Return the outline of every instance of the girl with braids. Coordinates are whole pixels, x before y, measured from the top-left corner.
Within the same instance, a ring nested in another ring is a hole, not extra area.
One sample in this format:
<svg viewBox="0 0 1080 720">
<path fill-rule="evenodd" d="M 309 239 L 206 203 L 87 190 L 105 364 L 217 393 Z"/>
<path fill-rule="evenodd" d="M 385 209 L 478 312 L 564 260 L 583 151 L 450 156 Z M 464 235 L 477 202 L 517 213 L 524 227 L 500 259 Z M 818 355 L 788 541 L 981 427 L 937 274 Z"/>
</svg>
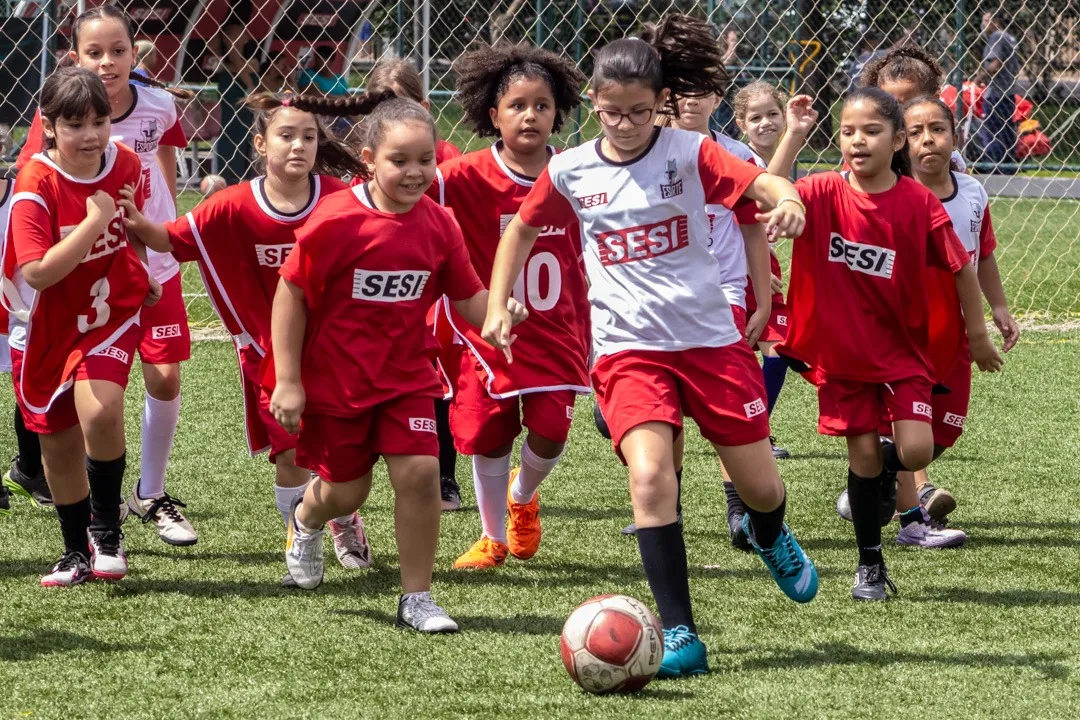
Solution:
<svg viewBox="0 0 1080 720">
<path fill-rule="evenodd" d="M 368 77 L 366 91 L 371 94 L 377 94 L 390 90 L 395 96 L 413 100 L 429 110 L 430 104 L 424 95 L 421 78 L 414 64 L 407 59 L 391 59 L 381 61 L 374 66 Z M 463 154 L 455 145 L 442 139 L 436 139 L 436 165 Z"/>
<path fill-rule="evenodd" d="M 588 375 L 587 292 L 579 262 L 580 241 L 576 223 L 546 227 L 527 259 L 513 296 L 529 310 L 530 318 L 517 328 L 512 360 L 482 341 L 478 328 L 467 325 L 455 312 L 449 318 L 463 346 L 450 419 L 457 451 L 473 456 L 474 483 L 482 526 L 482 537 L 453 564 L 457 569 L 483 569 L 502 565 L 508 554 L 523 560 L 534 556 L 542 540 L 537 489 L 558 463 L 568 438 L 576 394 L 590 392 Z M 465 122 L 481 137 L 498 137 L 490 147 L 441 163 L 428 195 L 453 211 L 461 226 L 472 263 L 485 285 L 490 280 L 492 264 L 503 228 L 514 215 L 555 152 L 546 142 L 560 128 L 566 113 L 577 107 L 584 76 L 569 59 L 532 46 L 506 44 L 469 51 L 457 60 L 457 98 L 463 108 Z M 530 430 L 521 450 L 521 467 L 511 472 L 511 451 L 523 425 Z"/>
<path fill-rule="evenodd" d="M 296 463 L 319 475 L 292 505 L 286 560 L 291 575 L 303 589 L 317 588 L 323 578 L 322 534 L 325 522 L 361 507 L 371 490 L 372 470 L 380 455 L 384 456 L 395 495 L 395 520 L 402 588 L 397 615 L 397 625 L 425 633 L 454 632 L 459 627 L 432 599 L 430 590 L 439 528 L 438 450 L 433 401 L 442 392 L 432 360 L 436 342 L 426 328 L 425 316 L 436 299 L 444 294 L 467 322 L 481 324 L 488 296 L 471 265 L 460 230 L 448 212 L 424 195 L 435 174 L 435 126 L 430 114 L 416 102 L 395 97 L 380 105 L 366 120 L 368 136 L 362 153 L 373 179 L 323 200 L 296 235 L 296 245 L 283 265 L 272 313 L 273 362 L 267 365 L 265 378 L 274 383 L 270 410 L 288 432 L 298 432 Z M 528 313 L 514 300 L 507 301 L 511 322 L 522 320 Z"/>
<path fill-rule="evenodd" d="M 363 163 L 341 142 L 328 135 L 315 115 L 363 115 L 382 98 L 365 95 L 330 101 L 320 97 L 262 93 L 247 97 L 246 106 L 255 113 L 253 144 L 262 176 L 217 192 L 184 217 L 165 224 L 156 223 L 129 208 L 129 226 L 150 248 L 169 253 L 179 262 L 196 262 L 216 312 L 233 337 L 237 352 L 244 394 L 247 446 L 252 455 L 267 451 L 275 469 L 274 499 L 283 519 L 309 480 L 309 472 L 295 464 L 296 438 L 277 425 L 269 411 L 269 394 L 260 377 L 260 366 L 270 347 L 271 308 L 278 281 L 278 272 L 294 244 L 294 233 L 303 226 L 321 199 L 346 187 L 341 176 L 367 176 Z M 370 566 L 371 558 L 362 520 L 352 512 L 330 522 L 336 553 L 343 567 L 356 570 Z"/>
<path fill-rule="evenodd" d="M 885 600 L 894 589 L 882 557 L 881 528 L 891 520 L 896 499 L 896 472 L 922 470 L 933 458 L 932 391 L 947 391 L 942 385 L 961 350 L 965 327 L 972 355 L 982 371 L 997 371 L 1003 362 L 985 332 L 977 276 L 941 202 L 929 189 L 913 180 L 903 115 L 894 97 L 877 88 L 861 88 L 848 95 L 841 114 L 840 147 L 849 172 L 814 174 L 795 183 L 807 207 L 808 226 L 794 242 L 789 292 L 792 310 L 787 338 L 777 350 L 799 364 L 818 387 L 820 433 L 847 438 L 849 466 L 847 485 L 858 550 L 858 567 L 852 596 L 857 600 Z M 886 421 L 896 442 L 881 446 L 879 426 Z"/>
<path fill-rule="evenodd" d="M 887 54 L 868 63 L 864 68 L 859 80 L 861 87 L 878 87 L 891 95 L 902 105 L 916 98 L 925 96 L 938 97 L 946 74 L 936 59 L 925 50 L 915 45 L 898 45 L 890 50 Z M 951 156 L 952 169 L 962 172 L 967 172 L 966 164 L 961 153 L 955 147 Z M 940 502 L 947 502 L 944 496 Z M 951 507 L 945 514 L 952 511 Z"/>
<path fill-rule="evenodd" d="M 135 151 L 142 161 L 146 199 L 145 213 L 157 222 L 175 219 L 176 169 L 176 148 L 187 145 L 177 114 L 174 97 L 192 97 L 191 93 L 167 88 L 153 79 L 138 76 L 139 85 L 133 84 L 134 38 L 129 17 L 113 5 L 100 5 L 77 16 L 72 27 L 72 49 L 68 57 L 80 67 L 94 71 L 106 85 L 111 109 L 112 137 Z M 180 362 L 190 358 L 191 343 L 178 263 L 169 254 L 148 253 L 152 276 L 164 288 L 161 301 L 141 314 L 142 335 L 138 346 L 146 390 L 143 413 L 140 475 L 122 512 L 126 516 L 128 510 L 153 527 L 164 542 L 176 546 L 194 545 L 199 537 L 180 509 L 185 505 L 170 495 L 164 487 L 166 471 L 178 423 L 180 407 Z M 41 148 L 32 139 L 25 146 L 35 153 Z"/>
<path fill-rule="evenodd" d="M 638 38 L 615 40 L 596 52 L 590 94 L 604 137 L 552 157 L 504 233 L 494 263 L 488 312 L 482 335 L 492 346 L 509 349 L 513 340 L 505 303 L 543 228 L 580 223 L 590 299 L 595 360 L 591 381 L 620 459 L 628 465 L 639 551 L 664 627 L 665 651 L 660 676 L 678 677 L 708 672 L 707 657 L 692 616 L 684 538 L 676 516 L 676 480 L 672 445 L 682 430 L 682 411 L 693 418 L 719 454 L 748 510 L 742 526 L 783 592 L 798 602 L 810 601 L 817 592 L 817 572 L 784 522 L 785 490 L 772 456 L 761 372 L 721 292 L 719 264 L 707 248 L 710 228 L 706 205 L 723 205 L 745 223 L 766 222 L 768 231 L 797 236 L 805 223 L 802 205 L 791 183 L 735 158 L 701 134 L 653 125 L 657 113 L 678 113 L 675 97 L 700 97 L 724 92 L 727 81 L 720 52 L 708 24 L 673 14 Z M 760 215 L 753 200 L 771 209 Z"/>
</svg>

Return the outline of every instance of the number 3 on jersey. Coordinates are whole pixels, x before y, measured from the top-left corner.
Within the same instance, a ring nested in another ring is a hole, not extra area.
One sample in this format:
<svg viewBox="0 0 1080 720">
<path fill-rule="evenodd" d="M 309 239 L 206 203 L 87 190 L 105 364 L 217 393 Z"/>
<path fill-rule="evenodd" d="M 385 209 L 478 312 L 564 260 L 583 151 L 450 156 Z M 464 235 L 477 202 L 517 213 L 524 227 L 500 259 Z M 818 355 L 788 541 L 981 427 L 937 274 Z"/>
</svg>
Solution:
<svg viewBox="0 0 1080 720">
<path fill-rule="evenodd" d="M 536 254 L 529 258 L 522 273 L 518 276 L 513 289 L 513 297 L 532 311 L 549 311 L 557 305 L 561 292 L 562 281 L 559 262 L 553 253 L 545 251 Z"/>
<path fill-rule="evenodd" d="M 95 282 L 91 289 L 90 294 L 92 298 L 91 308 L 94 320 L 90 322 L 90 314 L 82 314 L 77 317 L 77 326 L 80 333 L 85 333 L 91 330 L 102 326 L 108 322 L 111 310 L 107 303 L 110 292 L 110 286 L 107 278 L 102 278 Z"/>
</svg>

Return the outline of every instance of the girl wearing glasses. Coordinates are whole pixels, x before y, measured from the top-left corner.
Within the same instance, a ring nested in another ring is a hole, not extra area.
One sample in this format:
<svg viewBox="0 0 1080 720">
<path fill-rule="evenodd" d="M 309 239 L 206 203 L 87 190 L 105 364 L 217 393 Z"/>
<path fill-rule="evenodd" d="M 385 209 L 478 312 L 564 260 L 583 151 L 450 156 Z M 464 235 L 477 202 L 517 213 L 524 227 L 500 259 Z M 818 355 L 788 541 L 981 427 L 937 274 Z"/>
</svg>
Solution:
<svg viewBox="0 0 1080 720">
<path fill-rule="evenodd" d="M 711 228 L 706 205 L 721 205 L 734 211 L 742 223 L 766 222 L 768 232 L 798 237 L 805 223 L 804 209 L 791 183 L 734 157 L 699 133 L 653 126 L 657 113 L 678 113 L 674 96 L 693 97 L 723 92 L 728 82 L 720 52 L 707 24 L 673 14 L 638 38 L 613 41 L 596 52 L 590 94 L 604 130 L 601 138 L 553 157 L 504 233 L 494 263 L 483 338 L 499 349 L 512 343 L 511 318 L 502 308 L 543 227 L 580 223 L 589 293 L 595 356 L 591 378 L 617 454 L 628 465 L 639 552 L 664 626 L 665 648 L 660 677 L 681 677 L 708 672 L 705 647 L 697 634 L 691 610 L 685 543 L 676 516 L 676 480 L 672 445 L 682 431 L 682 413 L 692 416 L 723 462 L 747 508 L 743 527 L 782 591 L 797 602 L 809 602 L 817 592 L 817 572 L 784 523 L 785 490 L 772 455 L 762 375 L 721 291 L 720 265 L 707 248 Z M 754 200 L 771 209 L 759 214 Z"/>
</svg>

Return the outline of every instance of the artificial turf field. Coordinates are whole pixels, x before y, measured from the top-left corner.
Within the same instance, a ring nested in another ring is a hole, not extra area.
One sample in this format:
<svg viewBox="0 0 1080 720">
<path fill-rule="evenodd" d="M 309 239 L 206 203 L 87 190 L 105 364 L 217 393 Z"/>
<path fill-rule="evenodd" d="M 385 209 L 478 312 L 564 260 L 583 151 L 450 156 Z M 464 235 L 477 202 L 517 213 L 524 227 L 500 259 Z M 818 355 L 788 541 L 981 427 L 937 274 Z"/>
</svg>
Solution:
<svg viewBox="0 0 1080 720">
<path fill-rule="evenodd" d="M 39 589 L 37 579 L 60 554 L 56 517 L 16 498 L 13 512 L 0 526 L 0 718 L 364 717 L 663 718 L 877 718 L 927 714 L 952 718 L 1075 718 L 1080 702 L 1080 478 L 1074 460 L 1080 453 L 1080 332 L 1027 332 L 1000 375 L 976 377 L 968 428 L 959 446 L 931 469 L 932 478 L 960 498 L 952 523 L 970 533 L 969 545 L 958 551 L 901 550 L 890 545 L 897 526 L 886 529 L 886 557 L 901 595 L 889 604 L 857 605 L 849 596 L 855 563 L 852 529 L 835 515 L 832 504 L 847 478 L 842 444 L 815 434 L 816 404 L 809 387 L 791 375 L 774 416 L 774 434 L 796 456 L 780 465 L 789 490 L 789 521 L 821 572 L 821 594 L 806 607 L 783 598 L 758 559 L 732 551 L 727 540 L 718 468 L 709 446 L 690 428 L 685 477 L 686 530 L 696 614 L 714 672 L 704 678 L 654 683 L 634 697 L 585 696 L 568 680 L 558 655 L 561 623 L 578 603 L 596 594 L 618 592 L 650 599 L 634 543 L 617 532 L 631 518 L 625 473 L 590 422 L 591 399 L 582 398 L 566 457 L 541 490 L 545 542 L 536 558 L 480 574 L 455 573 L 449 566 L 480 533 L 465 459 L 458 462 L 466 509 L 444 516 L 434 586 L 436 597 L 463 626 L 458 636 L 424 637 L 392 628 L 398 582 L 389 486 L 380 466 L 365 515 L 377 565 L 369 571 L 349 575 L 328 555 L 326 584 L 313 592 L 282 590 L 284 532 L 273 503 L 271 466 L 245 455 L 235 354 L 227 342 L 199 342 L 183 371 L 183 410 L 167 487 L 185 502 L 202 539 L 191 549 L 171 549 L 133 520 L 125 527 L 132 574 L 119 585 L 94 584 L 65 591 Z M 1076 296 L 1076 203 L 1063 203 L 1037 216 L 1056 246 L 1031 241 L 1033 201 L 1004 201 L 1002 246 L 1017 248 L 1001 260 L 1009 297 L 1067 314 Z M 128 392 L 128 490 L 137 477 L 142 389 L 137 369 Z M 9 384 L 0 383 L 0 408 L 6 418 L 13 403 Z M 1 432 L 0 458 L 14 454 L 12 433 Z"/>
</svg>

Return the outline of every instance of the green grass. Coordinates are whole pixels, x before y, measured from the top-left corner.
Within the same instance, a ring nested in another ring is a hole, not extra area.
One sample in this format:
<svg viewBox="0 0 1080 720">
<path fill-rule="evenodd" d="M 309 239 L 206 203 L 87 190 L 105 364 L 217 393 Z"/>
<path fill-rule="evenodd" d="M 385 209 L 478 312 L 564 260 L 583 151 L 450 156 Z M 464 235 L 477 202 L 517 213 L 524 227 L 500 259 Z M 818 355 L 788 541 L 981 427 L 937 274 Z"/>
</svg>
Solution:
<svg viewBox="0 0 1080 720">
<path fill-rule="evenodd" d="M 467 509 L 444 517 L 435 576 L 435 595 L 464 626 L 460 636 L 421 637 L 392 629 L 398 579 L 392 531 L 392 497 L 381 465 L 365 512 L 377 564 L 368 572 L 348 574 L 329 559 L 326 583 L 314 592 L 281 591 L 283 532 L 273 504 L 271 467 L 245 454 L 234 350 L 224 342 L 199 342 L 184 369 L 184 407 L 169 476 L 169 489 L 186 501 L 202 539 L 190 549 L 170 549 L 135 521 L 126 526 L 132 574 L 120 584 L 47 591 L 37 587 L 38 577 L 59 554 L 56 518 L 21 501 L 0 525 L 0 718 L 512 717 L 517 718 L 868 718 L 914 716 L 1033 719 L 1074 717 L 1080 700 L 1080 480 L 1074 460 L 1080 453 L 1080 409 L 1074 383 L 1080 334 L 1029 334 L 1011 355 L 1004 374 L 976 378 L 970 426 L 959 446 L 932 469 L 932 477 L 961 498 L 954 522 L 972 535 L 960 551 L 885 550 L 901 596 L 886 605 L 856 605 L 849 596 L 854 560 L 852 528 L 836 517 L 832 506 L 846 475 L 842 444 L 815 434 L 815 404 L 809 387 L 792 376 L 774 418 L 775 433 L 796 456 L 781 466 L 789 491 L 789 520 L 821 571 L 821 594 L 808 606 L 797 606 L 780 595 L 757 559 L 734 552 L 728 544 L 715 457 L 694 430 L 689 433 L 685 500 L 693 598 L 714 673 L 701 679 L 655 683 L 634 697 L 585 697 L 567 678 L 557 653 L 560 625 L 576 604 L 597 593 L 618 592 L 649 600 L 634 542 L 617 534 L 630 517 L 625 471 L 590 424 L 591 400 L 581 399 L 567 455 L 543 489 L 544 544 L 536 558 L 486 574 L 455 574 L 450 563 L 479 534 L 466 461 L 458 462 Z M 136 370 L 128 396 L 129 484 L 137 477 L 141 381 Z M 0 458 L 13 454 L 11 432 L 2 432 Z M 11 408 L 10 388 L 0 383 L 1 406 Z"/>
</svg>

